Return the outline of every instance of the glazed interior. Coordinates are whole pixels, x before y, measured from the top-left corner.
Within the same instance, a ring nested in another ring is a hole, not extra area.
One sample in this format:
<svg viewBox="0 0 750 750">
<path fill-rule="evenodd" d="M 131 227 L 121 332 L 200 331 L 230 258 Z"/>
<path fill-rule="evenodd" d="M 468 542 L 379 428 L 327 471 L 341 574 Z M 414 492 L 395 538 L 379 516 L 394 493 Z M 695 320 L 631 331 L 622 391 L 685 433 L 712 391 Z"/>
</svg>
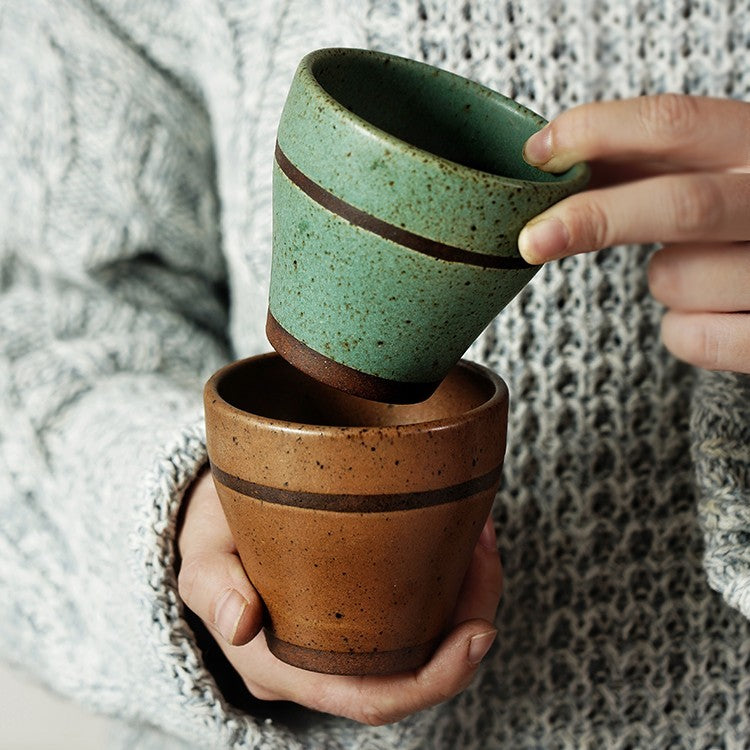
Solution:
<svg viewBox="0 0 750 750">
<path fill-rule="evenodd" d="M 568 179 L 569 175 L 552 175 L 529 166 L 521 157 L 524 141 L 544 123 L 531 113 L 523 114 L 520 106 L 480 85 L 417 62 L 354 50 L 338 50 L 315 57 L 310 70 L 321 87 L 346 109 L 392 136 L 413 146 L 464 166 L 512 179 L 552 182 Z"/>
<path fill-rule="evenodd" d="M 440 420 L 455 420 L 492 399 L 498 390 L 495 382 L 481 371 L 465 364 L 456 365 L 430 399 L 417 404 L 394 405 L 374 402 L 344 393 L 319 382 L 297 370 L 277 355 L 266 355 L 237 363 L 223 371 L 216 381 L 217 394 L 226 402 L 237 409 L 269 419 L 319 426 L 364 427 L 404 425 Z"/>
</svg>

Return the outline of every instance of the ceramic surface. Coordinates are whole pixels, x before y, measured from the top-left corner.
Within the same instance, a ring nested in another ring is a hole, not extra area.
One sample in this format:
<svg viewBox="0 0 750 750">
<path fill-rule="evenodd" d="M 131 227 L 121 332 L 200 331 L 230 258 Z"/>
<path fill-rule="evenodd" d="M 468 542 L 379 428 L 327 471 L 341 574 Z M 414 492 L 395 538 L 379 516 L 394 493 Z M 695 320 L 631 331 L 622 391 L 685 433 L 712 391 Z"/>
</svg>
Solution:
<svg viewBox="0 0 750 750">
<path fill-rule="evenodd" d="M 272 345 L 293 364 L 326 383 L 366 398 L 409 403 L 427 397 L 486 325 L 531 278 L 537 269 L 527 265 L 517 252 L 517 236 L 526 222 L 550 205 L 584 186 L 588 176 L 586 165 L 578 165 L 563 175 L 549 175 L 524 163 L 522 145 L 546 121 L 522 106 L 476 83 L 416 61 L 364 50 L 324 49 L 304 57 L 292 83 L 279 126 L 274 169 L 274 245 L 267 331 Z"/>
<path fill-rule="evenodd" d="M 466 569 L 498 485 L 504 455 L 508 396 L 503 380 L 484 368 L 463 362 L 456 366 L 433 396 L 419 405 L 397 406 L 363 400 L 317 382 L 272 353 L 234 363 L 215 374 L 205 387 L 208 450 L 215 483 L 244 566 L 267 608 L 266 633 L 271 650 L 281 659 L 306 669 L 342 674 L 389 673 L 413 668 L 427 661 L 448 625 Z"/>
</svg>

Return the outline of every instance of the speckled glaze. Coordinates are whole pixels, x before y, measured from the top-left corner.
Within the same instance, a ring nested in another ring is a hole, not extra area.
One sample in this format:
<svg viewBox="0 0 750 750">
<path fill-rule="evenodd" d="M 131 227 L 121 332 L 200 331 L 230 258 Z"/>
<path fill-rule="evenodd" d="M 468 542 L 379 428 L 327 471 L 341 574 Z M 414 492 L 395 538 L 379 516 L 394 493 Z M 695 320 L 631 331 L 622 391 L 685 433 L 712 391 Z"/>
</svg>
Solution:
<svg viewBox="0 0 750 750">
<path fill-rule="evenodd" d="M 517 252 L 517 236 L 525 223 L 548 206 L 586 185 L 588 167 L 579 164 L 563 175 L 551 176 L 524 163 L 522 145 L 546 121 L 517 103 L 474 82 L 424 64 L 378 52 L 348 49 L 323 49 L 307 55 L 299 65 L 280 121 L 274 171 L 274 246 L 269 305 L 269 341 L 285 358 L 314 377 L 362 397 L 405 402 L 427 397 L 486 325 L 532 277 L 537 268 L 528 266 Z M 372 389 L 365 375 L 376 379 Z"/>
<path fill-rule="evenodd" d="M 209 457 L 216 486 L 244 567 L 267 607 L 265 630 L 270 649 L 280 658 L 302 668 L 338 674 L 382 674 L 412 669 L 426 661 L 444 634 L 475 545 L 497 489 L 505 450 L 508 395 L 503 381 L 487 369 L 463 361 L 454 367 L 432 398 L 415 405 L 393 405 L 369 401 L 343 393 L 301 373 L 275 353 L 235 362 L 214 374 L 204 390 Z"/>
</svg>

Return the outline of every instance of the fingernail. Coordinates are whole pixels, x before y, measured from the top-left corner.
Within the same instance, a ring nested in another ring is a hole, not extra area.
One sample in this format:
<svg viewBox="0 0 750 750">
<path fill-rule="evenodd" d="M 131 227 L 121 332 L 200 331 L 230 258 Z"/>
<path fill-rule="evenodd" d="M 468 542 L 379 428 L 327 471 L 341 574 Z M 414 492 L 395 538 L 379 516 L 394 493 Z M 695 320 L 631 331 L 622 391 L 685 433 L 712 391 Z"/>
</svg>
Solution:
<svg viewBox="0 0 750 750">
<path fill-rule="evenodd" d="M 558 218 L 552 217 L 539 220 L 534 219 L 524 227 L 519 235 L 518 242 L 519 251 L 526 261 L 532 264 L 538 264 L 561 257 L 568 248 L 569 238 L 566 226 Z"/>
<path fill-rule="evenodd" d="M 235 589 L 228 589 L 221 597 L 216 605 L 214 623 L 224 639 L 232 646 L 234 639 L 241 618 L 248 604 L 247 600 L 243 597 Z"/>
<path fill-rule="evenodd" d="M 469 663 L 473 666 L 479 664 L 488 652 L 494 641 L 498 631 L 494 629 L 474 636 L 469 640 L 468 659 Z"/>
<path fill-rule="evenodd" d="M 552 134 L 549 126 L 545 126 L 544 128 L 533 135 L 526 141 L 523 150 L 523 156 L 527 163 L 536 166 L 542 166 L 552 158 Z"/>
<path fill-rule="evenodd" d="M 493 519 L 489 518 L 481 532 L 479 542 L 482 547 L 490 551 L 497 551 L 497 542 Z"/>
</svg>

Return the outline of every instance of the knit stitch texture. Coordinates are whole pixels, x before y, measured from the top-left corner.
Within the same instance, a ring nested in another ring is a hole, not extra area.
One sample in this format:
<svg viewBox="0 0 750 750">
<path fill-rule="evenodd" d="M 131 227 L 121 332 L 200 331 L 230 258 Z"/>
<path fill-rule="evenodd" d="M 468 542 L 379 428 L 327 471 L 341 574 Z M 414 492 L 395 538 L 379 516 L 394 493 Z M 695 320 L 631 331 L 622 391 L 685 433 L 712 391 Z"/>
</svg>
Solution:
<svg viewBox="0 0 750 750">
<path fill-rule="evenodd" d="M 658 342 L 660 307 L 648 295 L 645 267 L 651 247 L 620 247 L 547 265 L 472 346 L 467 356 L 489 365 L 507 380 L 511 395 L 508 454 L 494 513 L 505 570 L 505 593 L 498 616 L 499 638 L 469 689 L 445 705 L 377 729 L 292 708 L 280 713 L 257 701 L 250 711 L 231 705 L 203 657 L 176 590 L 175 529 L 183 495 L 205 461 L 200 389 L 206 377 L 224 361 L 269 349 L 263 333 L 271 247 L 271 169 L 276 125 L 297 61 L 313 48 L 336 45 L 380 48 L 451 69 L 515 98 L 548 118 L 577 103 L 669 91 L 750 99 L 750 8 L 738 0 L 464 0 L 280 0 L 274 3 L 243 0 L 10 0 L 0 7 L 0 441 L 0 643 L 3 656 L 65 695 L 124 721 L 121 748 L 192 747 L 475 750 L 495 748 L 745 748 L 750 739 L 750 380 L 735 374 L 699 372 L 673 359 Z"/>
</svg>

